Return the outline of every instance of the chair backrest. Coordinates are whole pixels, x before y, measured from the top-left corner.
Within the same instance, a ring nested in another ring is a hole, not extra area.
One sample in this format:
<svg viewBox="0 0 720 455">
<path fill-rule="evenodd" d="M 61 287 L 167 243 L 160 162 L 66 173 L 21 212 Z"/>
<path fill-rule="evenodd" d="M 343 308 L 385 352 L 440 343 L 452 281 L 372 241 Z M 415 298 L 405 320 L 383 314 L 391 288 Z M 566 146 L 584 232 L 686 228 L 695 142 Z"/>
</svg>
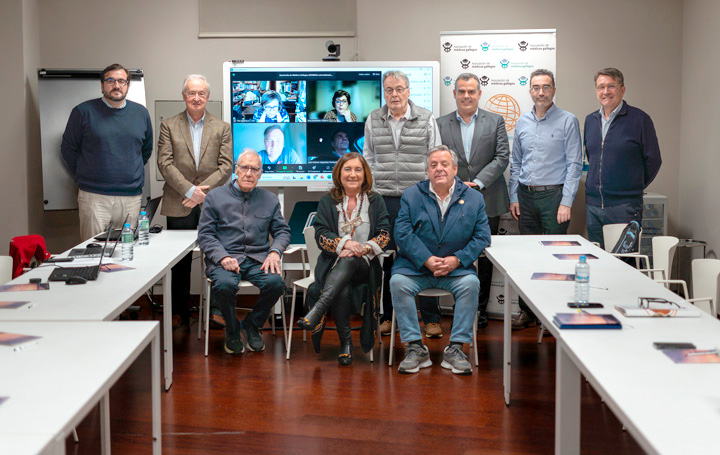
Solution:
<svg viewBox="0 0 720 455">
<path fill-rule="evenodd" d="M 670 274 L 676 250 L 679 240 L 677 237 L 669 236 L 657 236 L 652 238 L 653 265 L 652 269 L 659 269 L 664 271 L 664 275 L 658 271 L 653 272 L 653 277 L 655 280 L 666 279 L 671 279 Z"/>
<path fill-rule="evenodd" d="M 297 201 L 289 218 L 288 224 L 291 230 L 291 244 L 303 244 L 303 230 L 307 225 L 308 215 L 312 212 L 316 212 L 318 205 L 318 201 Z"/>
<path fill-rule="evenodd" d="M 303 233 L 307 250 L 308 258 L 310 269 L 310 274 L 309 276 L 314 278 L 314 273 L 317 261 L 321 253 L 321 251 L 315 240 L 315 231 L 313 226 L 307 226 L 303 231 Z"/>
<path fill-rule="evenodd" d="M 692 282 L 693 298 L 712 298 L 710 309 L 712 316 L 716 317 L 718 301 L 718 279 L 720 276 L 720 260 L 716 259 L 695 259 L 692 263 Z"/>
<path fill-rule="evenodd" d="M 0 256 L 0 285 L 4 284 L 12 280 L 13 261 L 12 257 L 8 256 Z"/>
<path fill-rule="evenodd" d="M 10 243 L 9 254 L 13 259 L 13 278 L 17 277 L 23 273 L 24 268 L 35 268 L 51 256 L 47 250 L 45 241 L 42 236 L 35 234 L 30 235 L 18 236 L 13 238 Z"/>
<path fill-rule="evenodd" d="M 614 253 L 629 253 L 639 251 L 639 247 L 641 238 L 641 229 L 639 225 L 635 220 L 629 223 L 622 223 L 603 225 L 603 231 L 604 249 L 609 252 Z"/>
</svg>

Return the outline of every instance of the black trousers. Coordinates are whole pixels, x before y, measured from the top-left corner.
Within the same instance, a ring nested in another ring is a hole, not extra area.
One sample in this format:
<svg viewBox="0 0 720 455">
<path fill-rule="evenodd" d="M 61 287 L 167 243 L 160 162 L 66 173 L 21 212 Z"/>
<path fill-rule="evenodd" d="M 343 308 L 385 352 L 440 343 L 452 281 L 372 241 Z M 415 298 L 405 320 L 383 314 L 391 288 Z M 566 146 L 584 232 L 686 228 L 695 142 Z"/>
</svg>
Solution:
<svg viewBox="0 0 720 455">
<path fill-rule="evenodd" d="M 320 299 L 326 300 L 329 305 L 329 313 L 333 315 L 337 327 L 349 328 L 351 311 L 351 298 L 349 290 L 352 283 L 364 283 L 368 281 L 370 266 L 363 258 L 353 257 L 339 259 L 334 267 L 328 272 Z M 338 335 L 341 335 L 341 330 L 338 328 Z"/>
<path fill-rule="evenodd" d="M 192 252 L 190 252 L 177 263 L 172 269 L 172 283 L 171 287 L 172 297 L 172 315 L 179 314 L 183 322 L 187 322 L 189 318 L 190 286 L 191 282 Z M 201 211 L 201 206 L 196 206 L 191 210 L 190 214 L 184 217 L 167 217 L 167 228 L 170 230 L 180 230 L 197 229 Z"/>
</svg>

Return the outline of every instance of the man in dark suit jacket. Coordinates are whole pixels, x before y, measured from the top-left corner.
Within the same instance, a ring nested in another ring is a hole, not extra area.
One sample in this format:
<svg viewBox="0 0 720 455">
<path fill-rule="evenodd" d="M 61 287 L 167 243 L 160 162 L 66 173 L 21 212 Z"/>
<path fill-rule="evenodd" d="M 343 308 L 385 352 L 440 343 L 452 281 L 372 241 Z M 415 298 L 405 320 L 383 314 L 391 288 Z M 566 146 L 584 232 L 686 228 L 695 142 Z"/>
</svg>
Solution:
<svg viewBox="0 0 720 455">
<path fill-rule="evenodd" d="M 161 121 L 158 145 L 158 167 L 165 180 L 161 213 L 167 216 L 167 229 L 197 229 L 203 202 L 208 191 L 225 183 L 229 177 L 232 169 L 232 141 L 230 125 L 207 112 L 205 107 L 209 98 L 210 87 L 203 75 L 190 75 L 185 80 L 182 93 L 187 109 L 174 117 Z M 172 268 L 173 324 L 176 327 L 189 321 L 188 302 L 190 295 L 190 277 L 192 262 L 192 252 Z"/>
<path fill-rule="evenodd" d="M 457 110 L 438 119 L 437 121 L 443 144 L 458 152 L 458 177 L 468 186 L 480 191 L 485 199 L 485 208 L 488 218 L 491 234 L 497 235 L 501 215 L 509 211 L 509 199 L 507 186 L 503 174 L 509 163 L 509 151 L 508 138 L 503 117 L 478 108 L 481 92 L 479 78 L 473 73 L 463 73 L 457 77 L 453 92 L 456 100 Z M 485 256 L 478 259 L 478 273 L 480 284 L 478 328 L 487 327 L 486 309 L 488 302 L 493 268 L 491 262 Z"/>
</svg>

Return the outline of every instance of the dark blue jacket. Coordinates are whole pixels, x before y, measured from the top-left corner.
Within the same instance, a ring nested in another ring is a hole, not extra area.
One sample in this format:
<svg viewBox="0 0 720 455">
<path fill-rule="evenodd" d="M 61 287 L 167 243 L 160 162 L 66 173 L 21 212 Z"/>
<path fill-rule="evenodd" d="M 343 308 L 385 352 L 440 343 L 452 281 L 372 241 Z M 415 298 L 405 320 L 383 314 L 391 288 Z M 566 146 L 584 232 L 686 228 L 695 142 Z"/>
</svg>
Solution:
<svg viewBox="0 0 720 455">
<path fill-rule="evenodd" d="M 444 218 L 442 219 L 437 199 L 429 190 L 430 180 L 422 181 L 406 189 L 402 194 L 400 211 L 395 222 L 394 235 L 399 250 L 398 256 L 393 265 L 392 273 L 400 273 L 404 275 L 433 275 L 423 264 L 432 256 L 444 257 L 455 255 L 460 261 L 460 266 L 447 276 L 459 276 L 476 273 L 473 263 L 486 247 L 490 246 L 491 238 L 483 197 L 481 193 L 470 188 L 455 177 L 455 190 Z"/>
<path fill-rule="evenodd" d="M 228 256 L 236 258 L 240 264 L 247 256 L 263 264 L 272 249 L 282 255 L 290 242 L 290 229 L 283 218 L 277 196 L 269 191 L 257 187 L 246 193 L 240 190 L 236 184 L 237 180 L 233 180 L 230 184 L 215 188 L 208 193 L 203 205 L 198 228 L 198 243 L 205 256 L 205 262 L 208 273 L 221 266 L 219 261 Z M 268 236 L 272 234 L 272 245 Z"/>
<path fill-rule="evenodd" d="M 584 133 L 584 143 L 590 167 L 586 178 L 586 204 L 596 206 L 612 206 L 642 201 L 643 190 L 653 181 L 661 166 L 661 155 L 655 129 L 651 118 L 643 111 L 624 102 L 610 126 L 603 145 L 601 114 L 597 111 L 590 114 L 585 118 Z"/>
</svg>

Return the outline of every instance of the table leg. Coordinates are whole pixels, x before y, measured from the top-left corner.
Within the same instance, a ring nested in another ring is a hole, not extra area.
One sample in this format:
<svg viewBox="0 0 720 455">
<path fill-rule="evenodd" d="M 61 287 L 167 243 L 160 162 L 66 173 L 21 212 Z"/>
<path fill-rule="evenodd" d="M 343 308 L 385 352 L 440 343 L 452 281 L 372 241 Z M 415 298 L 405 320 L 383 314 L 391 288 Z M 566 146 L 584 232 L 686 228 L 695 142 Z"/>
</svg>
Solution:
<svg viewBox="0 0 720 455">
<path fill-rule="evenodd" d="M 151 384 L 152 406 L 152 424 L 153 446 L 153 455 L 159 455 L 162 453 L 161 430 L 161 389 L 160 352 L 160 340 L 159 333 L 157 330 L 151 342 Z"/>
<path fill-rule="evenodd" d="M 169 390 L 172 384 L 173 366 L 173 354 L 172 331 L 172 303 L 171 286 L 172 274 L 169 268 L 163 279 L 163 336 L 164 368 L 165 390 Z"/>
<path fill-rule="evenodd" d="M 511 321 L 512 315 L 512 302 L 513 290 L 507 275 L 504 278 L 504 314 L 503 337 L 503 375 L 504 397 L 506 405 L 510 406 L 511 380 L 511 359 L 512 353 L 511 349 L 512 343 Z"/>
<path fill-rule="evenodd" d="M 109 391 L 103 395 L 100 401 L 100 422 L 101 444 L 101 453 L 104 455 L 108 455 L 111 453 L 110 420 L 110 408 Z"/>
<path fill-rule="evenodd" d="M 556 398 L 555 421 L 555 455 L 580 453 L 580 410 L 581 387 L 580 373 L 570 357 L 566 353 L 559 342 L 557 343 L 556 352 Z"/>
</svg>

